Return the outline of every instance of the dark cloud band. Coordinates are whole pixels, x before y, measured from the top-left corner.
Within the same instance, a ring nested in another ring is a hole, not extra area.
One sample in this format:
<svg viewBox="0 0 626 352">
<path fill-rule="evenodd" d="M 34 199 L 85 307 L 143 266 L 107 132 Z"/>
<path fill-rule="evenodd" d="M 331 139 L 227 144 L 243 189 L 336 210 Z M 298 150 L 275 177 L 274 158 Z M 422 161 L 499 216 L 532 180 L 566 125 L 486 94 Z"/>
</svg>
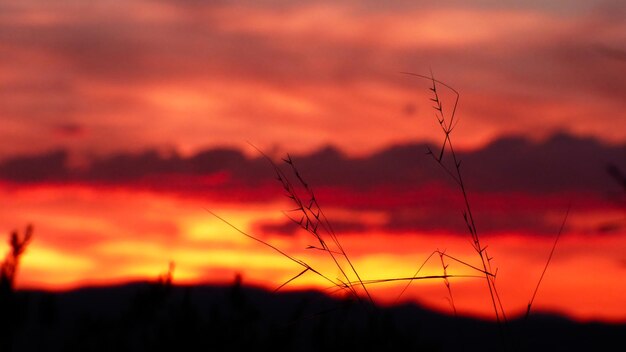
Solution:
<svg viewBox="0 0 626 352">
<path fill-rule="evenodd" d="M 568 192 L 594 193 L 599 194 L 619 190 L 621 186 L 614 178 L 617 170 L 626 170 L 626 145 L 616 146 L 603 144 L 596 140 L 559 134 L 540 142 L 533 142 L 520 137 L 501 138 L 479 150 L 460 152 L 459 157 L 463 161 L 462 168 L 470 189 L 481 192 L 546 194 Z M 60 150 L 33 156 L 14 157 L 0 162 L 0 180 L 17 183 L 34 183 L 39 182 L 104 184 L 134 187 L 143 183 L 153 188 L 167 190 L 173 183 L 211 183 L 215 186 L 244 189 L 275 182 L 272 167 L 261 157 L 246 157 L 239 149 L 215 148 L 184 157 L 176 153 L 165 154 L 152 150 L 137 154 L 117 154 L 91 161 L 85 168 L 73 169 L 68 164 L 68 152 Z M 446 176 L 426 152 L 430 146 L 423 144 L 411 144 L 388 148 L 364 157 L 349 157 L 336 148 L 328 147 L 309 154 L 294 156 L 297 167 L 310 183 L 321 189 L 342 189 L 352 191 L 374 192 L 378 190 L 418 190 L 427 185 L 442 184 L 446 187 Z"/>
</svg>

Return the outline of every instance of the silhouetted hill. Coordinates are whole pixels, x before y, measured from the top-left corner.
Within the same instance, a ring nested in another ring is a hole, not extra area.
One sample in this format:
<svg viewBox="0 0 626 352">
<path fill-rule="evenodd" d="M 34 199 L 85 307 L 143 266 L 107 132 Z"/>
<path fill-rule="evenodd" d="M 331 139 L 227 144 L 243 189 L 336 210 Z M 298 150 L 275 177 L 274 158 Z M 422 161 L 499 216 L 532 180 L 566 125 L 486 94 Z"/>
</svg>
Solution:
<svg viewBox="0 0 626 352">
<path fill-rule="evenodd" d="M 368 308 L 357 302 L 330 298 L 319 292 L 287 292 L 275 294 L 257 288 L 243 287 L 236 283 L 231 286 L 170 286 L 166 284 L 134 283 L 110 287 L 84 288 L 62 293 L 35 291 L 19 291 L 15 298 L 22 310 L 21 319 L 15 322 L 15 341 L 13 351 L 236 351 L 240 350 L 271 351 L 399 350 L 408 351 L 575 351 L 625 350 L 626 326 L 595 323 L 581 324 L 557 316 L 535 315 L 528 321 L 515 320 L 503 327 L 491 322 L 462 318 L 456 318 L 432 312 L 415 305 L 405 305 L 386 308 Z"/>
</svg>

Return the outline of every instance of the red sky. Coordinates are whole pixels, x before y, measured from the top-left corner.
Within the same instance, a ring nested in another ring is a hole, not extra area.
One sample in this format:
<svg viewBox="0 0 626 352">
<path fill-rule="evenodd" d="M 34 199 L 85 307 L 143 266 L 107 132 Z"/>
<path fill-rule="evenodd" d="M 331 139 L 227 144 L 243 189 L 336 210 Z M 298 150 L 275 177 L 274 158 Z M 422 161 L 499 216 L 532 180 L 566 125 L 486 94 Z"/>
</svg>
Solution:
<svg viewBox="0 0 626 352">
<path fill-rule="evenodd" d="M 25 256 L 18 284 L 24 287 L 62 288 L 157 277 L 174 260 L 178 282 L 231 281 L 239 271 L 247 282 L 274 288 L 299 271 L 297 265 L 244 237 L 206 212 L 208 208 L 237 225 L 337 275 L 327 261 L 305 249 L 310 239 L 290 225 L 281 211 L 291 207 L 273 177 L 272 169 L 248 143 L 253 144 L 275 158 L 291 153 L 310 183 L 349 253 L 368 278 L 409 276 L 434 249 L 474 262 L 476 258 L 463 225 L 461 198 L 447 177 L 425 154 L 427 144 L 443 141 L 431 108 L 429 83 L 399 72 L 431 73 L 462 93 L 453 140 L 460 154 L 479 230 L 494 255 L 505 306 L 516 313 L 526 306 L 569 203 L 573 210 L 535 304 L 578 318 L 626 321 L 626 286 L 618 279 L 626 274 L 626 239 L 624 191 L 619 180 L 626 172 L 626 37 L 626 6 L 616 1 L 525 2 L 525 6 L 506 1 L 445 1 L 424 5 L 410 1 L 387 5 L 376 2 L 237 2 L 157 1 L 113 1 L 96 4 L 82 2 L 0 1 L 0 198 L 0 231 L 4 234 L 33 222 L 36 237 Z M 489 315 L 484 282 L 467 278 L 451 282 L 456 304 L 465 313 Z M 417 282 L 404 297 L 449 311 L 442 281 Z M 379 286 L 375 297 L 382 302 L 392 302 L 399 287 Z M 295 280 L 292 287 L 326 285 L 311 275 Z M 442 265 L 434 260 L 428 271 L 440 275 Z M 442 91 L 446 112 L 454 96 Z"/>
</svg>

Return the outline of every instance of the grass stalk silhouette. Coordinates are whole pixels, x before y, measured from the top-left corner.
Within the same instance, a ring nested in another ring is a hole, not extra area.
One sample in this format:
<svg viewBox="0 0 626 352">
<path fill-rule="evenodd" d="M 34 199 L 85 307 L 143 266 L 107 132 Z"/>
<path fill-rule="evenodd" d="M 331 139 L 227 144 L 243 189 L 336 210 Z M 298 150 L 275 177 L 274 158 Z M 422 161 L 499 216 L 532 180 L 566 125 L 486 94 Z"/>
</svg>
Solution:
<svg viewBox="0 0 626 352">
<path fill-rule="evenodd" d="M 361 296 L 354 287 L 361 287 L 369 304 L 373 306 L 374 301 L 369 291 L 346 251 L 340 242 L 330 222 L 323 211 L 312 188 L 303 178 L 290 155 L 285 156 L 282 160 L 288 167 L 296 181 L 295 185 L 284 171 L 267 155 L 255 146 L 252 145 L 270 164 L 274 170 L 277 181 L 281 184 L 286 196 L 295 204 L 295 208 L 283 212 L 291 221 L 313 236 L 317 243 L 316 245 L 310 245 L 305 249 L 319 250 L 326 253 L 342 275 L 335 280 L 315 269 L 303 261 L 288 254 L 267 242 L 262 240 L 243 231 L 211 211 L 207 209 L 210 213 L 242 234 L 271 248 L 280 254 L 303 267 L 303 270 L 279 286 L 275 291 L 279 290 L 298 278 L 310 271 L 330 282 L 334 286 L 348 291 L 352 297 L 363 303 Z M 355 276 L 356 280 L 350 278 Z M 326 239 L 330 239 L 330 243 Z"/>
<path fill-rule="evenodd" d="M 273 160 L 256 146 L 252 145 L 269 163 L 275 171 L 277 181 L 281 184 L 287 198 L 295 204 L 295 208 L 283 212 L 286 217 L 310 234 L 317 241 L 317 245 L 310 245 L 305 248 L 325 252 L 339 272 L 341 276 L 335 279 L 314 268 L 304 261 L 289 254 L 268 242 L 244 231 L 209 209 L 204 209 L 209 213 L 243 235 L 270 248 L 286 258 L 303 267 L 303 270 L 280 285 L 274 291 L 276 292 L 310 271 L 331 283 L 331 287 L 348 292 L 352 297 L 362 303 L 368 302 L 368 306 L 374 306 L 375 302 L 367 287 L 369 285 L 387 282 L 407 281 L 433 279 L 445 279 L 455 277 L 479 277 L 475 275 L 450 275 L 446 273 L 442 275 L 436 275 L 418 276 L 419 272 L 411 277 L 402 277 L 368 280 L 362 278 L 340 241 L 330 222 L 324 213 L 311 186 L 306 182 L 297 168 L 293 159 L 288 155 L 282 160 L 298 183 L 293 183 L 287 175 Z M 357 289 L 359 286 L 366 296 L 362 298 Z M 467 264 L 462 261 L 454 259 L 460 263 Z M 434 251 L 429 258 L 438 252 Z M 442 256 L 451 257 L 442 253 Z M 476 268 L 468 264 L 471 268 Z"/>
<path fill-rule="evenodd" d="M 24 308 L 17 299 L 15 289 L 15 283 L 20 260 L 26 249 L 32 239 L 33 229 L 32 225 L 28 225 L 25 230 L 22 237 L 17 230 L 12 232 L 9 238 L 10 249 L 0 267 L 0 351 L 13 350 L 14 335 L 16 330 L 21 323 L 24 313 Z"/>
<path fill-rule="evenodd" d="M 464 179 L 461 170 L 461 161 L 457 156 L 452 142 L 451 135 L 457 124 L 456 112 L 460 96 L 459 92 L 449 85 L 439 80 L 435 79 L 433 73 L 429 76 L 406 72 L 401 73 L 427 80 L 429 80 L 433 85 L 429 88 L 433 95 L 430 99 L 434 104 L 435 116 L 443 134 L 444 138 L 441 148 L 437 153 L 428 147 L 427 152 L 444 171 L 450 176 L 457 186 L 462 195 L 464 205 L 463 218 L 471 237 L 473 247 L 479 257 L 484 275 L 489 291 L 491 301 L 497 322 L 506 321 L 507 319 L 496 286 L 496 276 L 497 272 L 492 271 L 492 260 L 487 251 L 487 246 L 482 246 L 479 234 L 477 230 Z M 438 85 L 445 87 L 455 95 L 452 111 L 449 113 L 444 112 L 444 107 L 438 89 Z M 453 162 L 453 169 L 449 168 L 444 162 L 444 157 L 447 150 Z"/>
<path fill-rule="evenodd" d="M 268 247 L 302 267 L 302 270 L 276 288 L 276 292 L 309 272 L 321 277 L 339 291 L 346 291 L 353 297 L 362 303 L 367 302 L 375 307 L 375 302 L 368 289 L 369 285 L 394 282 L 406 282 L 396 299 L 396 303 L 415 280 L 442 280 L 448 293 L 450 305 L 455 316 L 457 312 L 450 280 L 456 278 L 474 278 L 483 279 L 488 288 L 490 304 L 493 310 L 496 323 L 503 329 L 502 323 L 507 323 L 508 319 L 496 285 L 497 269 L 493 270 L 493 257 L 488 254 L 488 246 L 482 242 L 476 224 L 464 177 L 461 168 L 461 162 L 455 151 L 452 135 L 459 121 L 456 115 L 460 94 L 451 86 L 435 78 L 433 74 L 429 76 L 405 72 L 401 73 L 427 80 L 431 83 L 430 91 L 436 120 L 443 134 L 443 141 L 439 150 L 432 150 L 429 146 L 427 152 L 452 180 L 460 193 L 463 203 L 463 220 L 469 233 L 472 247 L 478 256 L 479 264 L 475 265 L 448 254 L 445 250 L 434 250 L 420 265 L 413 276 L 376 279 L 364 279 L 342 245 L 330 222 L 324 213 L 312 188 L 305 180 L 296 166 L 295 162 L 289 154 L 281 160 L 290 172 L 285 172 L 278 164 L 257 147 L 251 144 L 269 163 L 275 172 L 276 179 L 281 185 L 286 197 L 296 206 L 289 210 L 283 211 L 284 215 L 306 232 L 312 235 L 316 243 L 305 248 L 324 252 L 339 271 L 339 277 L 334 278 L 314 268 L 304 261 L 289 254 L 268 242 L 242 230 L 210 210 L 208 212 L 238 232 Z M 537 293 L 551 260 L 569 214 L 568 209 L 543 271 L 527 307 L 526 316 L 528 316 Z M 442 275 L 419 275 L 425 265 L 438 256 L 443 271 Z M 453 93 L 455 97 L 450 111 L 444 108 L 440 92 L 441 86 Z M 448 269 L 450 261 L 472 270 L 475 274 L 451 274 Z M 364 297 L 358 292 L 362 290 Z"/>
<path fill-rule="evenodd" d="M 341 244 L 335 232 L 319 204 L 313 190 L 303 178 L 289 155 L 283 160 L 289 167 L 300 185 L 304 190 L 306 198 L 302 198 L 299 193 L 284 172 L 266 155 L 263 156 L 273 165 L 278 180 L 282 185 L 288 198 L 295 202 L 296 208 L 286 212 L 285 215 L 303 229 L 312 235 L 319 243 L 319 247 L 309 245 L 308 249 L 317 249 L 326 252 L 330 257 L 342 275 L 341 281 L 345 280 L 344 284 L 351 282 L 346 269 L 339 263 L 339 258 L 344 258 L 350 269 L 357 279 L 371 304 L 373 300 L 370 294 L 345 250 Z M 335 247 L 333 251 L 324 238 L 324 232 L 331 240 Z M 346 285 L 357 299 L 360 297 L 352 285 Z M 297 217 L 291 216 L 292 212 Z"/>
<path fill-rule="evenodd" d="M 303 271 L 291 278 L 281 285 L 274 290 L 276 292 L 286 285 L 304 274 L 309 271 L 321 277 L 332 284 L 341 288 L 345 288 L 345 285 L 340 285 L 325 275 L 315 269 L 302 260 L 292 256 L 275 246 L 268 242 L 261 239 L 242 230 L 236 226 L 214 212 L 210 210 L 205 208 L 205 210 L 218 219 L 241 234 L 270 248 L 286 258 L 303 267 L 305 267 Z"/>
<path fill-rule="evenodd" d="M 335 280 L 315 269 L 301 259 L 296 258 L 267 242 L 242 230 L 210 210 L 205 209 L 211 214 L 240 233 L 269 247 L 283 256 L 303 267 L 303 270 L 279 286 L 276 292 L 309 271 L 320 276 L 337 288 L 349 291 L 352 296 L 361 301 L 361 297 L 355 287 L 361 287 L 368 302 L 373 304 L 374 300 L 367 288 L 368 285 L 389 282 L 407 281 L 407 285 L 403 289 L 398 298 L 405 292 L 414 280 L 442 279 L 450 296 L 449 300 L 456 315 L 456 310 L 448 278 L 469 277 L 484 277 L 487 282 L 497 321 L 505 316 L 495 285 L 495 274 L 491 269 L 491 258 L 487 253 L 487 247 L 481 245 L 460 168 L 461 163 L 455 154 L 451 138 L 451 133 L 456 125 L 455 115 L 458 104 L 459 94 L 454 88 L 432 77 L 410 73 L 405 73 L 413 76 L 428 79 L 432 82 L 431 90 L 435 96 L 431 100 L 437 113 L 437 119 L 444 133 L 444 142 L 437 156 L 430 148 L 428 153 L 452 178 L 461 190 L 465 204 L 464 219 L 471 235 L 473 245 L 481 260 L 481 268 L 438 250 L 432 252 L 421 265 L 413 276 L 368 280 L 362 279 L 353 262 L 340 242 L 331 224 L 324 213 L 311 187 L 305 180 L 297 168 L 294 161 L 289 154 L 281 160 L 289 169 L 296 182 L 292 182 L 285 172 L 267 155 L 257 147 L 251 144 L 271 165 L 287 197 L 295 204 L 295 208 L 283 212 L 289 219 L 315 238 L 319 245 L 309 245 L 307 249 L 321 250 L 326 253 L 342 275 Z M 451 116 L 446 116 L 437 88 L 438 83 L 457 94 Z M 476 271 L 482 275 L 452 275 L 447 272 L 448 267 L 443 258 L 454 261 Z M 435 255 L 438 255 L 443 269 L 443 275 L 418 275 L 422 269 Z M 445 150 L 449 150 L 455 165 L 455 169 L 449 169 L 443 162 Z M 331 246 L 326 239 L 330 239 Z M 351 276 L 356 277 L 352 281 Z"/>
<path fill-rule="evenodd" d="M 443 270 L 443 276 L 444 276 L 443 280 L 449 295 L 449 301 L 454 313 L 454 316 L 457 316 L 457 312 L 455 302 L 454 304 L 454 299 L 451 288 L 450 282 L 447 277 L 449 277 L 447 272 L 448 264 L 445 263 L 444 258 L 445 251 L 441 251 L 437 250 L 438 253 L 440 258 L 441 263 Z"/>
<path fill-rule="evenodd" d="M 535 288 L 532 296 L 527 306 L 525 317 L 527 319 L 529 317 L 532 305 L 537 294 L 539 288 L 552 258 L 554 254 L 555 250 L 563 231 L 569 215 L 571 208 L 571 203 L 567 209 L 565 216 L 559 230 L 554 242 L 546 263 L 542 272 Z"/>
<path fill-rule="evenodd" d="M 13 291 L 18 268 L 21 257 L 25 251 L 32 238 L 33 230 L 32 224 L 26 227 L 23 237 L 19 235 L 18 231 L 13 231 L 10 236 L 9 242 L 10 250 L 0 267 L 0 291 Z"/>
</svg>

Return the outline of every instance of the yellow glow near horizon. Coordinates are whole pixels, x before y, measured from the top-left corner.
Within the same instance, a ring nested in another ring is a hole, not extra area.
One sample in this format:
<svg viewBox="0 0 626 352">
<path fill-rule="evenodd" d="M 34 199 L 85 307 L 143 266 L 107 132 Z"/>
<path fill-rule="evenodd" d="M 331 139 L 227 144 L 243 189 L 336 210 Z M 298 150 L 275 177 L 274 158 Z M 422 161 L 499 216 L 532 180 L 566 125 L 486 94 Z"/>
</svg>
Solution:
<svg viewBox="0 0 626 352">
<path fill-rule="evenodd" d="M 21 265 L 24 270 L 55 271 L 66 273 L 79 273 L 84 275 L 95 267 L 95 263 L 87 256 L 79 254 L 74 254 L 49 248 L 38 246 L 29 246 L 21 261 Z"/>
<path fill-rule="evenodd" d="M 170 261 L 175 262 L 174 283 L 230 283 L 240 273 L 246 282 L 273 290 L 305 269 L 265 245 L 246 237 L 204 210 L 202 201 L 146 192 L 68 189 L 52 187 L 48 189 L 12 191 L 10 197 L 16 206 L 4 208 L 0 219 L 4 223 L 34 219 L 50 206 L 52 215 L 45 216 L 42 223 L 35 222 L 34 238 L 23 257 L 17 280 L 18 287 L 62 289 L 88 284 L 107 284 L 138 280 L 154 280 L 166 271 Z M 599 318 L 612 321 L 626 319 L 626 306 L 621 298 L 626 292 L 626 287 L 616 278 L 626 274 L 623 262 L 624 236 L 590 236 L 583 234 L 570 234 L 562 237 L 536 302 L 538 307 L 560 311 L 578 319 Z M 380 229 L 365 233 L 337 234 L 363 281 L 412 276 L 428 255 L 438 248 L 446 249 L 446 253 L 474 265 L 480 262 L 466 236 L 450 234 L 444 231 L 421 233 L 388 233 Z M 498 284 L 506 309 L 515 312 L 522 311 L 538 279 L 553 241 L 553 237 L 531 236 L 504 233 L 484 239 L 498 269 Z M 263 239 L 310 265 L 334 282 L 345 279 L 327 253 L 305 248 L 316 240 L 304 231 L 293 235 L 263 235 Z M 286 208 L 286 203 L 220 204 L 213 202 L 215 212 L 245 231 L 253 230 L 258 221 L 282 222 L 286 220 L 280 210 Z M 490 318 L 490 308 L 486 301 L 484 279 L 451 278 L 450 282 L 458 310 Z M 441 278 L 412 283 L 401 300 L 417 301 L 439 310 L 450 311 L 447 294 Z M 310 288 L 338 291 L 334 284 L 310 271 L 290 283 L 284 290 Z M 369 285 L 375 300 L 385 304 L 394 303 L 405 282 Z M 378 225 L 384 220 L 381 214 L 328 209 L 340 218 Z M 420 275 L 441 275 L 443 270 L 436 254 L 423 269 Z M 474 270 L 447 258 L 448 274 L 477 274 Z M 590 215 L 574 222 L 584 225 L 594 223 L 594 216 Z M 350 280 L 357 280 L 344 260 L 339 258 L 341 264 L 349 272 Z M 10 249 L 3 239 L 0 246 L 2 256 Z M 77 232 L 77 224 L 84 228 Z"/>
</svg>

